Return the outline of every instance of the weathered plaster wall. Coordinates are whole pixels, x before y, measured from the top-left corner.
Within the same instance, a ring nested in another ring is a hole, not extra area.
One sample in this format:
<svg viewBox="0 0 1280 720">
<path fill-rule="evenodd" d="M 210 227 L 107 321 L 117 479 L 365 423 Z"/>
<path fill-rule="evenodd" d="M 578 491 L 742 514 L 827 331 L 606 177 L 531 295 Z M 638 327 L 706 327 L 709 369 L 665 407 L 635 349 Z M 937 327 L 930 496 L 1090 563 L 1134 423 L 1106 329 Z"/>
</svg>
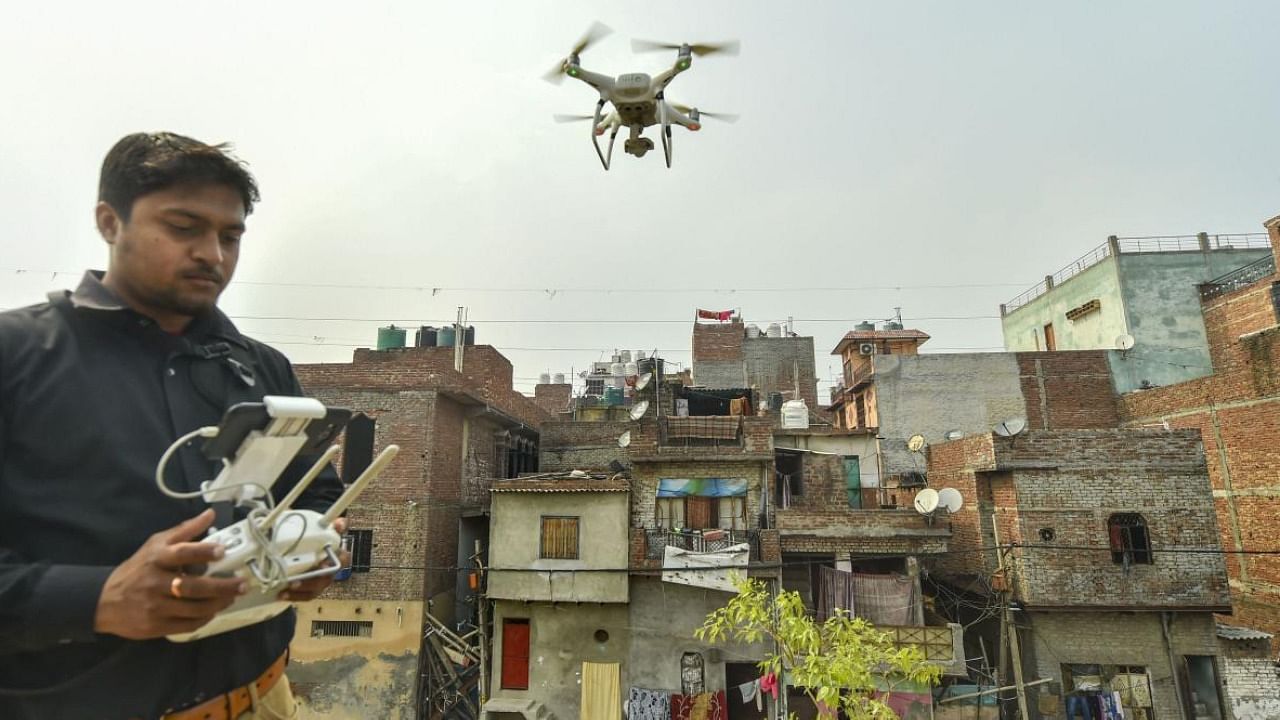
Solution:
<svg viewBox="0 0 1280 720">
<path fill-rule="evenodd" d="M 774 440 L 775 447 L 801 449 L 844 456 L 859 457 L 860 481 L 862 488 L 879 488 L 879 477 L 877 457 L 878 450 L 874 434 L 870 433 L 836 434 L 831 435 L 811 434 L 788 435 L 775 433 Z M 871 496 L 870 502 L 874 502 L 875 498 Z"/>
<path fill-rule="evenodd" d="M 629 494 L 625 492 L 524 493 L 501 492 L 493 494 L 488 595 L 492 598 L 570 602 L 626 602 L 628 595 L 627 570 L 629 557 Z M 579 558 L 575 560 L 539 558 L 542 516 L 571 516 L 579 518 Z M 619 572 L 574 572 L 574 570 L 614 569 Z"/>
<path fill-rule="evenodd" d="M 1197 286 L 1271 254 L 1267 249 L 1242 249 L 1238 250 L 1217 250 L 1207 253 L 1193 252 L 1141 253 L 1119 255 L 1119 268 L 1129 329 L 1138 343 L 1128 354 L 1132 362 L 1117 366 L 1129 371 L 1118 385 L 1118 392 L 1127 392 L 1138 388 L 1144 379 L 1155 385 L 1167 385 L 1211 374 L 1211 366 L 1205 328 Z M 1114 348 L 1114 337 L 1096 348 Z"/>
<path fill-rule="evenodd" d="M 624 604 L 565 604 L 529 603 L 502 600 L 495 602 L 493 678 L 490 695 L 495 698 L 537 699 L 560 720 L 579 718 L 581 691 L 581 668 L 583 661 L 622 663 L 622 687 L 626 693 L 630 643 L 628 606 Z M 506 618 L 528 619 L 530 629 L 529 687 L 526 691 L 502 688 L 503 623 Z M 605 642 L 599 642 L 594 635 L 601 629 L 609 636 Z"/>
<path fill-rule="evenodd" d="M 1175 669 L 1170 666 L 1170 649 L 1165 645 L 1159 613 L 1030 612 L 1025 614 L 1022 637 L 1027 674 L 1038 679 L 1051 678 L 1062 683 L 1062 666 L 1070 664 L 1126 665 L 1146 667 L 1150 679 L 1155 718 L 1181 718 L 1181 706 L 1174 682 Z M 1215 655 L 1219 652 L 1212 613 L 1177 613 L 1170 626 L 1171 651 L 1180 660 L 1182 655 Z M 1036 698 L 1033 694 L 1030 705 L 1036 707 Z M 1041 686 L 1033 690 L 1037 694 L 1045 689 Z M 1058 710 L 1065 717 L 1064 706 Z"/>
<path fill-rule="evenodd" d="M 943 442 L 946 431 L 956 429 L 967 435 L 988 432 L 996 422 L 1027 415 L 1020 385 L 1017 357 L 1011 353 L 966 353 L 909 356 L 901 355 L 879 355 L 874 357 L 876 399 L 883 473 L 892 474 L 914 471 L 925 472 L 925 455 L 910 452 L 905 445 L 913 434 L 922 434 L 930 445 Z"/>
<path fill-rule="evenodd" d="M 422 601 L 321 600 L 297 605 L 297 630 L 291 646 L 291 661 L 288 676 L 300 701 L 300 719 L 305 720 L 363 720 L 370 718 L 409 720 L 413 717 L 419 646 L 423 618 Z M 363 620 L 372 622 L 372 637 L 312 637 L 313 621 Z"/>
<path fill-rule="evenodd" d="M 1273 720 L 1280 717 L 1280 671 L 1270 653 L 1270 641 L 1263 639 L 1250 641 L 1221 641 L 1222 655 L 1220 659 L 1221 675 L 1227 700 L 1235 720 Z"/>
<path fill-rule="evenodd" d="M 1120 334 L 1129 332 L 1123 302 L 1116 258 L 1111 256 L 1063 282 L 1043 295 L 1004 316 L 1001 321 L 1006 350 L 1025 351 L 1047 350 L 1043 327 L 1052 322 L 1057 350 L 1100 349 L 1113 349 L 1115 338 Z M 1096 299 L 1100 301 L 1101 308 L 1074 321 L 1066 319 L 1066 312 Z"/>
</svg>

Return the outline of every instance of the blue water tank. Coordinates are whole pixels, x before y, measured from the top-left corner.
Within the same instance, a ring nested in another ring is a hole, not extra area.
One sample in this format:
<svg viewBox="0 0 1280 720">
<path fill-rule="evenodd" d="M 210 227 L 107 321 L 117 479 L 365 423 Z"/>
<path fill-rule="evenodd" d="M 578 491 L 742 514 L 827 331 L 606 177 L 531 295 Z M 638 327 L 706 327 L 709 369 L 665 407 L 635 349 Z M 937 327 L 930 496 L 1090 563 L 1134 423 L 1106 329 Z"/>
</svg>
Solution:
<svg viewBox="0 0 1280 720">
<path fill-rule="evenodd" d="M 605 405 L 610 406 L 617 406 L 623 404 L 624 396 L 623 388 L 611 387 L 606 387 L 604 390 L 603 400 Z"/>
</svg>

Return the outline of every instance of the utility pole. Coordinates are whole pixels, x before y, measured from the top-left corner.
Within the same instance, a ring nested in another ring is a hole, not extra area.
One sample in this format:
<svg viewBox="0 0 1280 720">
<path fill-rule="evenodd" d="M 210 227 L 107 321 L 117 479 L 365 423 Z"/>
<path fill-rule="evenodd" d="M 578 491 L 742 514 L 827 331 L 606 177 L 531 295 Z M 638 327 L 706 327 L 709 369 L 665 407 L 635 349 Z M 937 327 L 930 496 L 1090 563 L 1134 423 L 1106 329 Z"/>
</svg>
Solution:
<svg viewBox="0 0 1280 720">
<path fill-rule="evenodd" d="M 457 320 L 455 326 L 455 341 L 454 364 L 456 371 L 461 372 L 463 367 L 465 340 L 465 308 L 460 306 L 457 310 Z"/>
<path fill-rule="evenodd" d="M 992 530 L 997 552 L 998 569 L 1005 586 L 1000 590 L 1002 610 L 1001 616 L 1002 634 L 1007 639 L 1017 695 L 1020 720 L 1033 720 L 1028 710 L 1026 687 L 1024 682 L 1020 643 L 1016 625 L 1012 617 L 1011 603 L 1012 585 L 1006 561 L 1006 550 L 1000 546 L 997 513 L 993 509 L 992 520 Z"/>
<path fill-rule="evenodd" d="M 485 579 L 485 569 L 482 557 L 482 542 L 478 537 L 474 542 L 474 559 L 476 567 L 476 599 L 478 610 L 478 627 L 480 642 L 479 687 L 478 689 L 479 707 L 483 708 L 488 698 L 487 691 L 488 685 L 487 681 L 488 653 L 489 648 L 488 627 L 487 598 Z"/>
</svg>

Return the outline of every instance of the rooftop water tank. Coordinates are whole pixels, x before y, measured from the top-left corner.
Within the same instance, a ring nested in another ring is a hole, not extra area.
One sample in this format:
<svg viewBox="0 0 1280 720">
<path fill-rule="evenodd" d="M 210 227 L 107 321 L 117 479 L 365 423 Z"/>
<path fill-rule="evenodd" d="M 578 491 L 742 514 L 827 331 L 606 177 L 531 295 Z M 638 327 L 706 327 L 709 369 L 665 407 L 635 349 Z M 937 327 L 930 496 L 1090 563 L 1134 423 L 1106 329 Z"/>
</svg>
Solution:
<svg viewBox="0 0 1280 720">
<path fill-rule="evenodd" d="M 861 332 L 874 331 L 875 327 L 874 323 L 864 321 L 855 325 L 855 330 Z"/>
<path fill-rule="evenodd" d="M 476 335 L 474 326 L 467 326 L 465 329 L 465 341 L 463 344 L 467 346 L 473 346 L 475 343 L 475 339 Z"/>
<path fill-rule="evenodd" d="M 770 338 L 780 338 L 783 336 L 781 324 L 775 323 L 770 323 L 767 327 L 766 336 Z"/>
<path fill-rule="evenodd" d="M 623 404 L 624 394 L 622 388 L 609 387 L 604 389 L 603 403 L 608 406 L 615 406 Z"/>
<path fill-rule="evenodd" d="M 789 429 L 807 429 L 809 426 L 809 413 L 806 403 L 802 400 L 791 400 L 782 404 L 781 413 L 782 427 Z"/>
<path fill-rule="evenodd" d="M 551 373 L 541 373 L 539 377 L 539 384 L 546 385 L 551 383 Z"/>
<path fill-rule="evenodd" d="M 635 357 L 638 362 L 646 359 L 647 357 L 646 351 L 642 350 L 636 350 Z"/>
<path fill-rule="evenodd" d="M 437 334 L 437 347 L 451 347 L 455 345 L 456 332 L 454 327 L 450 326 L 446 326 L 438 329 Z"/>
<path fill-rule="evenodd" d="M 619 356 L 620 360 L 618 360 L 624 364 L 631 361 L 632 355 L 630 350 L 621 350 Z"/>
<path fill-rule="evenodd" d="M 622 362 L 618 361 L 611 364 L 610 369 L 610 374 L 614 376 L 624 376 L 625 372 L 625 366 Z"/>
<path fill-rule="evenodd" d="M 903 330 L 903 325 L 894 321 L 889 321 L 884 323 L 882 329 L 886 331 Z"/>
<path fill-rule="evenodd" d="M 437 329 L 432 326 L 421 326 L 416 334 L 415 347 L 434 347 L 436 343 Z"/>
<path fill-rule="evenodd" d="M 392 325 L 379 328 L 377 332 L 377 343 L 376 348 L 379 350 L 384 350 L 404 347 L 406 338 L 406 329 Z"/>
<path fill-rule="evenodd" d="M 563 373 L 557 373 L 554 377 L 554 383 L 560 385 L 566 384 L 566 375 Z"/>
<path fill-rule="evenodd" d="M 639 374 L 638 371 L 638 363 L 634 361 L 625 362 L 624 370 L 624 374 L 629 377 L 633 377 Z"/>
<path fill-rule="evenodd" d="M 751 324 L 746 327 L 746 336 L 751 339 L 755 339 L 760 337 L 761 332 L 759 326 L 755 324 Z"/>
</svg>

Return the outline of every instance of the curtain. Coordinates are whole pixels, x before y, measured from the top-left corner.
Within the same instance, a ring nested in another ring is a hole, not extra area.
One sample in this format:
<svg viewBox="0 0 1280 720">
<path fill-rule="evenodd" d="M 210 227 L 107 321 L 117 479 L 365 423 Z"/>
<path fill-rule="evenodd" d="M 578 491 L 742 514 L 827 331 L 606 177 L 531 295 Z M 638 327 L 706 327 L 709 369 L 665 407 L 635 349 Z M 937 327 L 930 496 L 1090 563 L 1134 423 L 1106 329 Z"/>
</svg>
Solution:
<svg viewBox="0 0 1280 720">
<path fill-rule="evenodd" d="M 621 720 L 620 663 L 604 663 L 582 662 L 582 682 L 580 720 Z"/>
<path fill-rule="evenodd" d="M 819 590 L 816 605 L 817 621 L 822 622 L 835 615 L 835 609 L 842 609 L 852 613 L 855 609 L 855 590 L 854 577 L 852 573 L 821 566 L 819 570 Z"/>
</svg>

